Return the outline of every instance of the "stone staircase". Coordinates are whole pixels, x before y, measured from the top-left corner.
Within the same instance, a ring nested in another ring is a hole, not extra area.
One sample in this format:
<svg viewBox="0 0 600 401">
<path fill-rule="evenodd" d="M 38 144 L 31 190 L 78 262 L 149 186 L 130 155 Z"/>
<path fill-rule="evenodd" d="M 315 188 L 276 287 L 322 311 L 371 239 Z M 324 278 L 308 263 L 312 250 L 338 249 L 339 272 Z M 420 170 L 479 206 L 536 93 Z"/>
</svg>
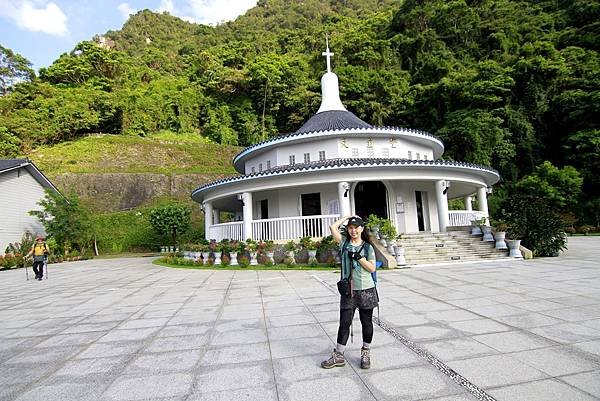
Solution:
<svg viewBox="0 0 600 401">
<path fill-rule="evenodd" d="M 426 232 L 411 234 L 403 234 L 401 239 L 405 252 L 405 258 L 408 265 L 455 262 L 474 261 L 480 260 L 499 259 L 508 257 L 508 250 L 504 251 L 495 249 L 495 242 L 483 242 L 481 236 L 471 235 L 469 231 L 451 231 L 442 233 L 434 233 Z"/>
</svg>

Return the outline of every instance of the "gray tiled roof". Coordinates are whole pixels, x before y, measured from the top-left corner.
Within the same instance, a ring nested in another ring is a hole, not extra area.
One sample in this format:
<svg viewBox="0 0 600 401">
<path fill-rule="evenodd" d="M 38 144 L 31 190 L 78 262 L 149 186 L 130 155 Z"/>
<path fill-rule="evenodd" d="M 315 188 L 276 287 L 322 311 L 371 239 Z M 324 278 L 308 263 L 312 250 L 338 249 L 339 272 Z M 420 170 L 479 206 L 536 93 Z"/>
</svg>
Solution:
<svg viewBox="0 0 600 401">
<path fill-rule="evenodd" d="M 14 168 L 19 166 L 23 164 L 23 163 L 27 163 L 30 162 L 26 159 L 0 159 L 0 172 Z"/>
<path fill-rule="evenodd" d="M 300 133 L 324 131 L 330 130 L 354 128 L 371 128 L 372 126 L 359 118 L 351 112 L 348 111 L 332 110 L 318 113 L 313 116 L 300 128 L 295 132 L 296 134 Z"/>
</svg>

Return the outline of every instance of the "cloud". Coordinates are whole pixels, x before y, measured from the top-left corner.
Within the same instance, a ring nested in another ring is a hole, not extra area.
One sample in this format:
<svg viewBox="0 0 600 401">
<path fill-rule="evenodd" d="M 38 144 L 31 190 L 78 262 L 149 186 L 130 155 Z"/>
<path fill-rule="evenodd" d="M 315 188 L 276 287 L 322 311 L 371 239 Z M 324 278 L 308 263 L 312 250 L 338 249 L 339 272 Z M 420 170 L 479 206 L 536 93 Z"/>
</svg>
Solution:
<svg viewBox="0 0 600 401">
<path fill-rule="evenodd" d="M 129 16 L 134 14 L 137 13 L 137 10 L 130 7 L 128 3 L 120 3 L 117 8 L 120 13 L 125 20 L 129 18 Z"/>
<path fill-rule="evenodd" d="M 167 2 L 172 6 L 171 10 L 166 10 L 170 13 L 179 17 L 185 20 L 202 24 L 211 25 L 234 19 L 256 5 L 257 0 L 185 0 L 186 4 L 182 8 L 187 9 L 185 13 L 181 12 L 173 4 L 173 0 L 162 0 L 161 7 Z"/>
<path fill-rule="evenodd" d="M 53 2 L 39 1 L 33 2 L 29 0 L 2 0 L 0 3 L 0 15 L 7 17 L 13 21 L 17 26 L 23 29 L 35 32 L 41 32 L 57 36 L 64 36 L 68 33 L 67 24 L 67 17 L 60 8 L 60 7 Z"/>
</svg>

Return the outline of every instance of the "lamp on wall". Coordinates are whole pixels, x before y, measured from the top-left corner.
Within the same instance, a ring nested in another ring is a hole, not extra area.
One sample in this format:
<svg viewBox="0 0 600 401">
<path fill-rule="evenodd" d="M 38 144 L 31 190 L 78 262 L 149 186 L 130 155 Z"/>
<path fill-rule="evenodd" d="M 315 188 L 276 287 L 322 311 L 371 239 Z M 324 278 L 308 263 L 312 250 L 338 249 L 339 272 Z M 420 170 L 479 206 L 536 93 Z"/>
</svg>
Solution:
<svg viewBox="0 0 600 401">
<path fill-rule="evenodd" d="M 345 191 L 343 197 L 348 197 L 349 185 L 350 184 L 344 183 L 342 186 Z"/>
<path fill-rule="evenodd" d="M 237 200 L 241 202 L 243 207 L 244 205 L 245 207 L 245 204 L 243 200 L 243 194 L 237 194 Z"/>
<path fill-rule="evenodd" d="M 492 187 L 486 187 L 486 193 L 488 194 L 492 194 Z"/>
<path fill-rule="evenodd" d="M 448 190 L 451 185 L 451 182 L 449 181 L 444 181 L 443 185 L 446 187 L 444 188 L 442 194 L 445 195 L 447 194 Z"/>
</svg>

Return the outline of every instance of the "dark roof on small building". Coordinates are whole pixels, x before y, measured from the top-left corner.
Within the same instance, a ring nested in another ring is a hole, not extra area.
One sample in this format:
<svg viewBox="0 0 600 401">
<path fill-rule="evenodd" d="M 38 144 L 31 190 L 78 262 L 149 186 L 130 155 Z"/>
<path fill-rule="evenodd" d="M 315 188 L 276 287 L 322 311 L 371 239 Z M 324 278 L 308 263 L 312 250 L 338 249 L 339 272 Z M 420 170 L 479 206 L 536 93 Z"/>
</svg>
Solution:
<svg viewBox="0 0 600 401">
<path fill-rule="evenodd" d="M 60 192 L 44 174 L 28 159 L 0 159 L 0 174 L 9 171 L 20 168 L 26 169 L 44 188 L 48 188 L 60 193 Z"/>
<path fill-rule="evenodd" d="M 359 118 L 351 112 L 338 110 L 331 110 L 318 113 L 314 115 L 300 128 L 295 132 L 296 134 L 303 133 L 312 132 L 333 130 L 355 128 L 372 128 L 372 126 Z"/>
</svg>

